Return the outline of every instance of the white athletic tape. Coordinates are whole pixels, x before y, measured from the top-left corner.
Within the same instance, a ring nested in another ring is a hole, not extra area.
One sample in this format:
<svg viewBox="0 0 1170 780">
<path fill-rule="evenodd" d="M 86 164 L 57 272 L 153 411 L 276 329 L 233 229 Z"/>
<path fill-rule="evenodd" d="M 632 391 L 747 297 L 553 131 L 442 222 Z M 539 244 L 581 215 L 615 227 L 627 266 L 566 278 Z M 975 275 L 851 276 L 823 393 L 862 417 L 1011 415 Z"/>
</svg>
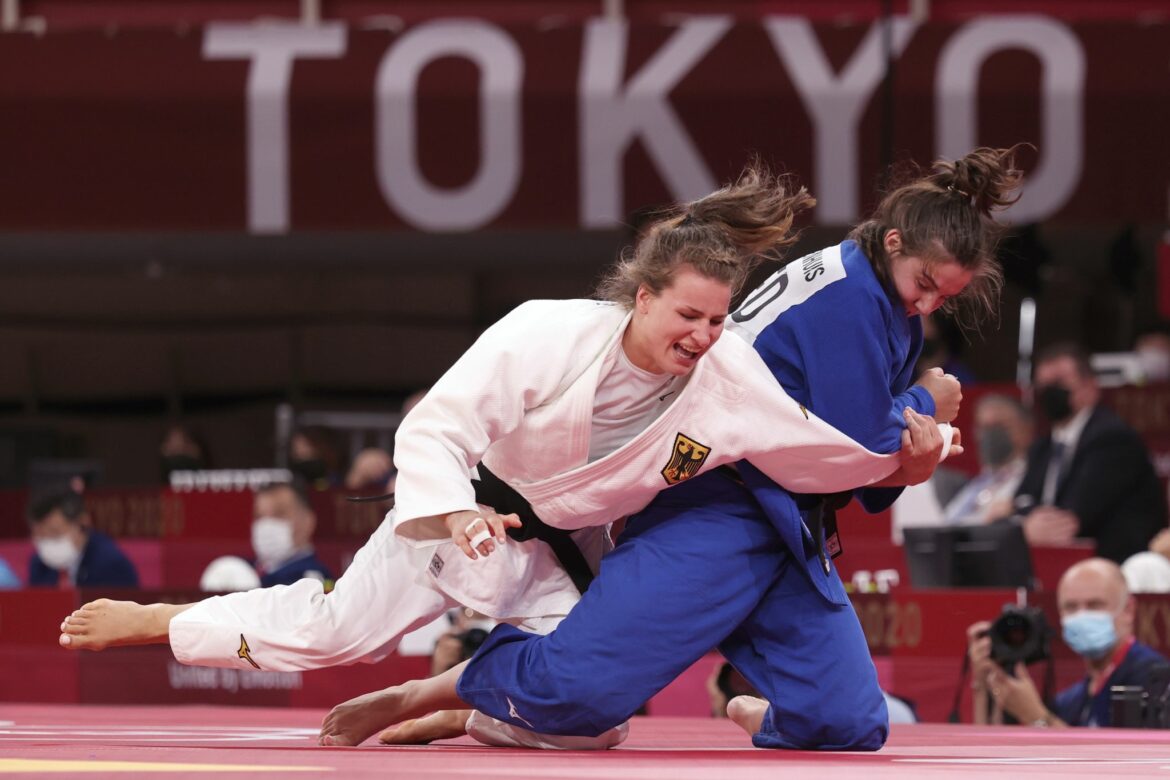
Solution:
<svg viewBox="0 0 1170 780">
<path fill-rule="evenodd" d="M 492 533 L 489 527 L 486 527 L 469 540 L 470 546 L 474 549 L 478 548 L 479 545 L 485 541 L 492 538 Z"/>
<path fill-rule="evenodd" d="M 938 428 L 943 440 L 943 446 L 939 461 L 944 461 L 950 453 L 954 431 L 953 427 L 948 423 L 939 423 Z"/>
</svg>

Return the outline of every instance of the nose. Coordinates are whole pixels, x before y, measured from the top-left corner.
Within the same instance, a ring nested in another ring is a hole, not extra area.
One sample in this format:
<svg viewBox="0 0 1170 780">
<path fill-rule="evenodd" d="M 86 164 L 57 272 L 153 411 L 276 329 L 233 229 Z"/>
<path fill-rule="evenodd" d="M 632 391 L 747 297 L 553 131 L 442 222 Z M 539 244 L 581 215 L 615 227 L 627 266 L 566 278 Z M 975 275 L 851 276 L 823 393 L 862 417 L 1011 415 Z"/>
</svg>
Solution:
<svg viewBox="0 0 1170 780">
<path fill-rule="evenodd" d="M 938 294 L 933 291 L 928 293 L 923 293 L 918 299 L 915 304 L 917 310 L 923 315 L 928 315 L 934 312 L 939 307 L 940 298 Z"/>
<path fill-rule="evenodd" d="M 692 334 L 692 338 L 697 346 L 701 348 L 706 348 L 714 340 L 712 334 L 710 326 L 704 324 L 695 328 Z"/>
</svg>

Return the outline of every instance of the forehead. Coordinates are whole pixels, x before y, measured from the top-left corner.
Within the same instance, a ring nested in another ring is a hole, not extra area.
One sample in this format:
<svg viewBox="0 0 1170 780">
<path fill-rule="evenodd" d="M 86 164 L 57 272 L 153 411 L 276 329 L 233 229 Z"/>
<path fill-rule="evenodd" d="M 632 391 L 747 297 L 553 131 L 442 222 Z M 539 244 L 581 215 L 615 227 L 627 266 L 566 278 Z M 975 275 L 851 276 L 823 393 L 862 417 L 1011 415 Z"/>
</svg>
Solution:
<svg viewBox="0 0 1170 780">
<path fill-rule="evenodd" d="M 1037 365 L 1035 371 L 1035 379 L 1037 384 L 1043 384 L 1049 381 L 1059 379 L 1075 379 L 1079 377 L 1079 370 L 1073 358 L 1068 356 L 1058 356 Z"/>
<path fill-rule="evenodd" d="M 59 509 L 55 509 L 48 514 L 39 522 L 32 527 L 39 533 L 53 535 L 58 535 L 66 531 L 72 524 Z"/>
<path fill-rule="evenodd" d="M 289 488 L 275 488 L 256 495 L 254 502 L 254 513 L 258 515 L 275 514 L 283 514 L 293 511 L 297 504 L 293 491 Z"/>
<path fill-rule="evenodd" d="M 669 285 L 662 292 L 678 302 L 693 305 L 701 309 L 720 309 L 725 310 L 729 307 L 730 295 L 730 287 L 728 283 L 704 275 L 688 265 L 682 265 L 677 268 L 673 274 Z"/>
<path fill-rule="evenodd" d="M 954 258 L 947 258 L 936 260 L 931 260 L 923 263 L 923 273 L 932 280 L 940 293 L 948 297 L 952 297 L 961 293 L 971 281 L 973 274 L 970 270 L 963 268 Z"/>
<path fill-rule="evenodd" d="M 988 404 L 980 405 L 976 407 L 975 415 L 976 421 L 982 424 L 1011 422 L 1014 416 L 1009 408 L 1003 404 L 999 403 L 990 403 Z"/>
<path fill-rule="evenodd" d="M 1061 608 L 1089 606 L 1114 607 L 1120 596 L 1118 584 L 1111 578 L 1098 571 L 1091 569 L 1084 569 L 1064 579 L 1060 584 L 1058 594 L 1058 601 Z"/>
<path fill-rule="evenodd" d="M 1022 421 L 1020 414 L 1014 407 L 1007 403 L 999 401 L 994 401 L 977 405 L 975 411 L 975 418 L 977 422 L 982 424 L 997 423 L 1014 424 Z"/>
</svg>

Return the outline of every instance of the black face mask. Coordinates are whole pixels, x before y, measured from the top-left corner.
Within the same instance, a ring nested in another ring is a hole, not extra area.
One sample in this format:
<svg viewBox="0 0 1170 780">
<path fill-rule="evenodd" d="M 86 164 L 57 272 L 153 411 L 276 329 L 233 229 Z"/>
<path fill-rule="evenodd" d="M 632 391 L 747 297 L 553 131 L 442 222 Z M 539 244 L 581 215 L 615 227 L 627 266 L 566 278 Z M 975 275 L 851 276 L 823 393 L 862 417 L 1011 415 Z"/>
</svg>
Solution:
<svg viewBox="0 0 1170 780">
<path fill-rule="evenodd" d="M 321 459 L 310 459 L 294 461 L 290 464 L 290 470 L 295 474 L 301 477 L 307 482 L 312 483 L 326 479 L 328 475 L 328 470 L 325 462 Z"/>
<path fill-rule="evenodd" d="M 1071 406 L 1069 390 L 1061 385 L 1057 384 L 1050 384 L 1038 388 L 1036 394 L 1036 401 L 1046 418 L 1053 423 L 1060 423 L 1072 416 L 1073 411 Z"/>
<path fill-rule="evenodd" d="M 977 431 L 977 438 L 980 461 L 984 466 L 995 468 L 1006 464 L 1011 458 L 1013 450 L 1013 443 L 1010 431 L 1002 425 L 989 425 Z"/>
</svg>

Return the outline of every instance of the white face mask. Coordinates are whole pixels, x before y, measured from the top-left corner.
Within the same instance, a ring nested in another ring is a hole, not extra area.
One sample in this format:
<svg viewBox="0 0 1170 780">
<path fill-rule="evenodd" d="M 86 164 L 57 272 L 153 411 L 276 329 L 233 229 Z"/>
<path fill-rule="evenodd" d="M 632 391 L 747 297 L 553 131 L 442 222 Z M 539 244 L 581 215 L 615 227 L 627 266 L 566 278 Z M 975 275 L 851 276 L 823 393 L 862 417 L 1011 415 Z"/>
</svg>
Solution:
<svg viewBox="0 0 1170 780">
<path fill-rule="evenodd" d="M 81 551 L 67 535 L 50 538 L 39 538 L 34 540 L 34 545 L 38 556 L 49 567 L 58 571 L 68 571 L 78 562 L 81 556 Z"/>
<path fill-rule="evenodd" d="M 266 570 L 273 570 L 290 558 L 295 550 L 293 536 L 292 522 L 284 519 L 269 517 L 254 519 L 251 528 L 252 545 L 257 557 L 259 565 Z"/>
</svg>

